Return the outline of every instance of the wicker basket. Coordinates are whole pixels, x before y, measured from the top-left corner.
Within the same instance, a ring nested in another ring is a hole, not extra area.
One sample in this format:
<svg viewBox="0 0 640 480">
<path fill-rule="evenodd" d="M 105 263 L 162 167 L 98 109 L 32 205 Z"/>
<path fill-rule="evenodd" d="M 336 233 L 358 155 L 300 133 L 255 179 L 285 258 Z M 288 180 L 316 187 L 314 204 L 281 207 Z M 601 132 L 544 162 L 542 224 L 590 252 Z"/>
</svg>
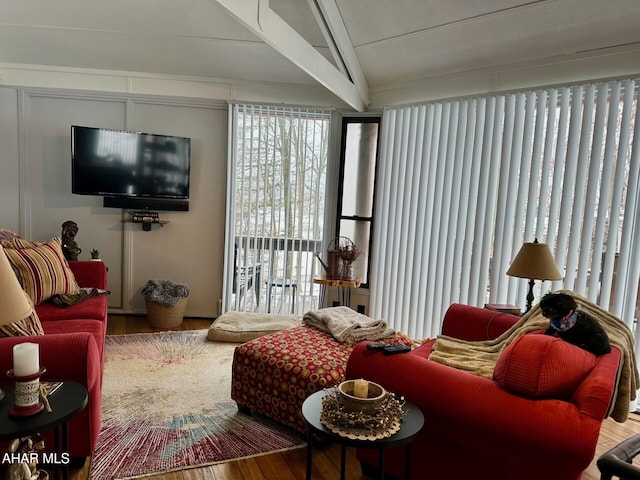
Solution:
<svg viewBox="0 0 640 480">
<path fill-rule="evenodd" d="M 178 301 L 178 303 L 173 307 L 164 306 L 149 300 L 145 298 L 145 302 L 147 311 L 147 317 L 149 322 L 153 327 L 160 328 L 173 328 L 179 326 L 182 322 L 187 303 L 188 297 L 185 297 Z"/>
</svg>

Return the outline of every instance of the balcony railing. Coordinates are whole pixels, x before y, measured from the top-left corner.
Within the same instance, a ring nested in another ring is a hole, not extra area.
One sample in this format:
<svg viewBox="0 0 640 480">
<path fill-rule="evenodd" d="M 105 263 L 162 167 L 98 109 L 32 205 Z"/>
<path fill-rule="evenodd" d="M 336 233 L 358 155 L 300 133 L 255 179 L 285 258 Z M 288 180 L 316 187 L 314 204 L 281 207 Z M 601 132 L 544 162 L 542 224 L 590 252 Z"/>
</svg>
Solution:
<svg viewBox="0 0 640 480">
<path fill-rule="evenodd" d="M 236 236 L 235 241 L 236 249 L 234 283 L 232 302 L 236 310 L 269 313 L 302 315 L 306 311 L 317 308 L 320 290 L 318 285 L 313 283 L 313 278 L 318 275 L 318 261 L 313 254 L 322 248 L 322 240 L 292 239 L 269 237 L 244 237 Z"/>
</svg>

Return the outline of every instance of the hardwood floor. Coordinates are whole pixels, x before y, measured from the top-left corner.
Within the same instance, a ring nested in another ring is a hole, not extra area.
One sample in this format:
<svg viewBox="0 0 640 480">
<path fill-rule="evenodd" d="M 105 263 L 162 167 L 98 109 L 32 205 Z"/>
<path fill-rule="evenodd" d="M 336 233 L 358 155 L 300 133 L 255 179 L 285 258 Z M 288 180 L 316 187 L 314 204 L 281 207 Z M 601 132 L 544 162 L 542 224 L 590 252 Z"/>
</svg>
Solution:
<svg viewBox="0 0 640 480">
<path fill-rule="evenodd" d="M 149 480 L 260 480 L 299 480 L 305 478 L 306 458 L 306 450 L 302 448 L 282 453 L 277 453 L 229 462 L 222 464 L 145 477 Z M 595 458 L 627 438 L 640 433 L 640 416 L 632 415 L 627 422 L 620 424 L 610 419 L 605 420 L 602 427 Z M 313 471 L 312 475 L 314 480 L 327 480 L 339 478 L 340 448 L 335 445 L 327 445 L 314 451 Z M 109 317 L 108 334 L 113 335 L 159 331 L 149 325 L 143 316 L 121 316 L 113 315 Z M 362 475 L 359 464 L 352 449 L 347 449 L 347 480 L 362 480 L 370 478 Z M 212 320 L 207 319 L 194 319 L 188 318 L 175 330 L 188 330 L 208 328 Z M 71 470 L 70 480 L 87 480 L 89 471 L 89 459 L 83 467 Z M 596 480 L 601 478 L 594 460 L 583 475 L 583 480 Z"/>
</svg>

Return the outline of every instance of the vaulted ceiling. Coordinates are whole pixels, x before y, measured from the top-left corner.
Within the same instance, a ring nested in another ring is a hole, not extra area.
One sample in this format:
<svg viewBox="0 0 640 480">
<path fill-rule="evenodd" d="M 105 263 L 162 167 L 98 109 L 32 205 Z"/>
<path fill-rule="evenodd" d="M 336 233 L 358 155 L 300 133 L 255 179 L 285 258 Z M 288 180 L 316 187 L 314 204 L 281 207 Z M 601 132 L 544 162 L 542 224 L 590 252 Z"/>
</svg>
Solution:
<svg viewBox="0 0 640 480">
<path fill-rule="evenodd" d="M 231 80 L 323 85 L 355 109 L 362 109 L 371 90 L 438 77 L 564 57 L 587 52 L 592 55 L 619 46 L 640 45 L 640 0 L 238 0 L 1 0 L 0 5 L 0 64 L 21 64 L 179 75 Z"/>
</svg>

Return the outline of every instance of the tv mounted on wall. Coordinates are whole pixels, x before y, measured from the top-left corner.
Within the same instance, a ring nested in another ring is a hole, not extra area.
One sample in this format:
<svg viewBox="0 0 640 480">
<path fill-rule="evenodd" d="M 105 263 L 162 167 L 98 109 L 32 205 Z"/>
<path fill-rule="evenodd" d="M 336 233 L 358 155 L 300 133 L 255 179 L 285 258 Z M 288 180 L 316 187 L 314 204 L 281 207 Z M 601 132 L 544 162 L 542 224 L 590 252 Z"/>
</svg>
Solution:
<svg viewBox="0 0 640 480">
<path fill-rule="evenodd" d="M 191 138 L 73 125 L 71 129 L 72 169 L 72 193 L 84 195 L 97 195 L 105 197 L 104 205 L 108 207 L 127 208 L 151 208 L 157 210 L 187 210 L 190 186 L 190 164 Z"/>
</svg>

